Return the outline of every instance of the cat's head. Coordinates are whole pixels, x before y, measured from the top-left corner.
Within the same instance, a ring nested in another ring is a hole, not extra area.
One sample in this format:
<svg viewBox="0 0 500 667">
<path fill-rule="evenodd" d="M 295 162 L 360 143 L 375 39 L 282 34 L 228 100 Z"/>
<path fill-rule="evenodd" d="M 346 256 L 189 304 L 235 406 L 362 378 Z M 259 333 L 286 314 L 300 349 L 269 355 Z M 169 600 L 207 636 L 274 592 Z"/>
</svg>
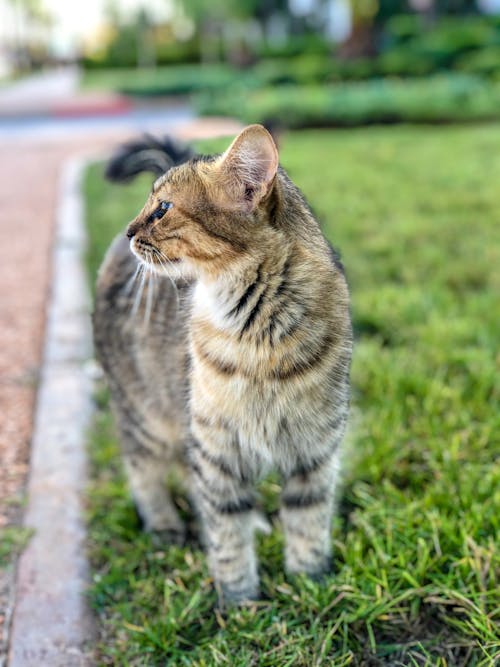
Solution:
<svg viewBox="0 0 500 667">
<path fill-rule="evenodd" d="M 143 209 L 129 225 L 127 232 L 132 250 L 137 257 L 162 273 L 166 272 L 173 277 L 216 276 L 246 254 L 252 254 L 255 245 L 261 242 L 269 223 L 269 197 L 274 184 L 278 166 L 278 153 L 271 135 L 261 125 L 251 125 L 244 129 L 221 156 L 195 158 L 179 166 L 173 167 L 156 181 Z"/>
</svg>

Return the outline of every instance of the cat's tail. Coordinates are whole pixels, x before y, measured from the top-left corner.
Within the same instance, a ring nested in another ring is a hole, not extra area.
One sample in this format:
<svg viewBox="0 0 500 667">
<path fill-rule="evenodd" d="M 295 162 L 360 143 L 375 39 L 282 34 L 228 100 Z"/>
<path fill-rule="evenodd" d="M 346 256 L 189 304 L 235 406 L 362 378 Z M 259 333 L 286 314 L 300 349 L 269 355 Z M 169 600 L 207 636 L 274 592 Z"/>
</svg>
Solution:
<svg viewBox="0 0 500 667">
<path fill-rule="evenodd" d="M 156 176 L 163 174 L 171 167 L 183 163 L 195 156 L 194 151 L 188 146 L 168 136 L 159 138 L 146 134 L 140 139 L 129 142 L 120 147 L 110 160 L 106 168 L 105 175 L 107 179 L 113 182 L 128 182 L 142 172 L 151 172 Z"/>
</svg>

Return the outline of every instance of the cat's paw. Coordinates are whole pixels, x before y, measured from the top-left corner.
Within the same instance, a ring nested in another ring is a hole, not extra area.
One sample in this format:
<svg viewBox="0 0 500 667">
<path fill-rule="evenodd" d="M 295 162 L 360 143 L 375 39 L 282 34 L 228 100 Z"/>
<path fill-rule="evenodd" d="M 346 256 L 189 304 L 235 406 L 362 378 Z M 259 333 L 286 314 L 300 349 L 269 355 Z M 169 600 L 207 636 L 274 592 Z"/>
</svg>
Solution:
<svg viewBox="0 0 500 667">
<path fill-rule="evenodd" d="M 157 529 L 151 529 L 147 531 L 151 536 L 152 541 L 155 547 L 163 547 L 169 545 L 184 546 L 186 542 L 186 530 L 182 527 L 169 527 L 171 528 Z"/>
<path fill-rule="evenodd" d="M 184 524 L 178 516 L 166 513 L 159 515 L 158 513 L 145 516 L 145 512 L 141 511 L 137 503 L 134 504 L 139 522 L 143 531 L 151 535 L 154 546 L 159 547 L 171 544 L 182 546 L 186 543 L 186 528 Z"/>
<path fill-rule="evenodd" d="M 320 560 L 312 561 L 308 563 L 298 562 L 294 560 L 286 562 L 286 572 L 288 576 L 292 578 L 303 575 L 307 577 L 316 583 L 321 583 L 331 575 L 333 568 L 331 558 L 330 556 L 325 555 Z"/>
<path fill-rule="evenodd" d="M 218 596 L 218 605 L 219 609 L 223 610 L 234 607 L 241 606 L 246 606 L 259 599 L 260 596 L 258 587 L 253 585 L 243 588 L 236 589 L 224 584 L 216 583 L 215 586 Z"/>
</svg>

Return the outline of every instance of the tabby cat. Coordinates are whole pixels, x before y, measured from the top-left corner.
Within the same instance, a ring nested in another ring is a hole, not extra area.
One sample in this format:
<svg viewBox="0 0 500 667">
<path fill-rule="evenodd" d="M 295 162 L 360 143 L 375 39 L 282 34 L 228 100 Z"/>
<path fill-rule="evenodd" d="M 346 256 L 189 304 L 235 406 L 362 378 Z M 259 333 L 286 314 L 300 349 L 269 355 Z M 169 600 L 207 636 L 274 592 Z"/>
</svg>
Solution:
<svg viewBox="0 0 500 667">
<path fill-rule="evenodd" d="M 270 469 L 278 470 L 283 480 L 280 515 L 286 539 L 286 568 L 289 573 L 321 574 L 328 568 L 331 551 L 331 523 L 334 495 L 339 478 L 341 445 L 348 415 L 350 362 L 352 343 L 348 290 L 340 262 L 328 244 L 302 195 L 278 164 L 278 153 L 271 135 L 260 125 L 245 127 L 222 156 L 196 157 L 171 168 L 157 179 L 141 213 L 128 225 L 127 238 L 116 238 L 108 252 L 98 277 L 94 323 L 96 349 L 110 386 L 130 487 L 146 529 L 160 533 L 165 540 L 182 541 L 185 530 L 164 483 L 171 464 L 183 460 L 189 468 L 189 489 L 201 521 L 210 569 L 222 603 L 238 603 L 258 596 L 259 585 L 253 535 L 259 524 L 254 485 Z M 133 283 L 139 266 L 148 268 L 141 279 L 148 283 L 143 294 Z"/>
</svg>

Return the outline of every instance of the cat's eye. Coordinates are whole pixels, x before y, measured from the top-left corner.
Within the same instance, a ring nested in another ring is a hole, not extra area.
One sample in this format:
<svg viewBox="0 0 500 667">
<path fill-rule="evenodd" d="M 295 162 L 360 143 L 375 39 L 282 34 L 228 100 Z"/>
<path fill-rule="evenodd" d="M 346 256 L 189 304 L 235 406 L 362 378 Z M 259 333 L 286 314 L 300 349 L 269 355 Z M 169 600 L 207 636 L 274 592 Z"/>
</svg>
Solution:
<svg viewBox="0 0 500 667">
<path fill-rule="evenodd" d="M 156 209 L 150 215 L 148 219 L 150 222 L 161 219 L 165 214 L 173 206 L 172 202 L 162 201 Z"/>
</svg>

